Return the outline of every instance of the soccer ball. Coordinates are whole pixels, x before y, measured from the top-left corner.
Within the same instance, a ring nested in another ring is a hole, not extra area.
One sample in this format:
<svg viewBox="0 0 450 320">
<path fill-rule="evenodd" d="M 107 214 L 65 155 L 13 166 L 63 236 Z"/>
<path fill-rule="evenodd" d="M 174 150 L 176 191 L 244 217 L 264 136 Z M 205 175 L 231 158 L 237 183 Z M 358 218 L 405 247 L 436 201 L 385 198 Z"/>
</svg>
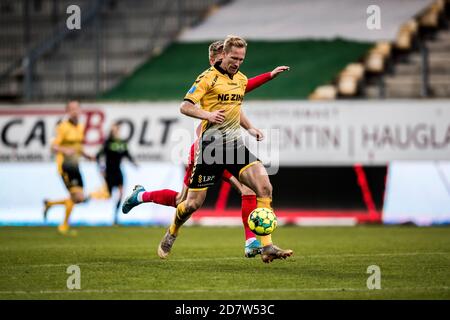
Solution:
<svg viewBox="0 0 450 320">
<path fill-rule="evenodd" d="M 251 212 L 248 218 L 248 225 L 251 231 L 258 235 L 262 236 L 271 234 L 275 229 L 277 225 L 277 220 L 276 216 L 272 210 L 267 208 L 257 208 Z"/>
</svg>

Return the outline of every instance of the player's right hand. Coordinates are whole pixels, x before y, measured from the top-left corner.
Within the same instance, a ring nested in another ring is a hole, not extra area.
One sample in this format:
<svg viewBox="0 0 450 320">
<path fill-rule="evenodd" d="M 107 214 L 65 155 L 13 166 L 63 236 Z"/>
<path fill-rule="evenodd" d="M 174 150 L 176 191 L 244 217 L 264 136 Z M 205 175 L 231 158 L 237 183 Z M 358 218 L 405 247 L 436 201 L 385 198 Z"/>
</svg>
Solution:
<svg viewBox="0 0 450 320">
<path fill-rule="evenodd" d="M 217 111 L 210 112 L 209 116 L 207 120 L 211 123 L 215 124 L 219 124 L 223 123 L 225 119 L 224 110 L 215 110 Z"/>
<path fill-rule="evenodd" d="M 256 128 L 251 128 L 247 130 L 251 136 L 255 137 L 257 141 L 262 141 L 264 139 L 264 135 L 262 131 Z"/>
<path fill-rule="evenodd" d="M 278 66 L 278 67 L 274 69 L 271 73 L 271 78 L 274 78 L 279 74 L 285 71 L 289 71 L 290 69 L 290 67 L 288 66 Z"/>
</svg>

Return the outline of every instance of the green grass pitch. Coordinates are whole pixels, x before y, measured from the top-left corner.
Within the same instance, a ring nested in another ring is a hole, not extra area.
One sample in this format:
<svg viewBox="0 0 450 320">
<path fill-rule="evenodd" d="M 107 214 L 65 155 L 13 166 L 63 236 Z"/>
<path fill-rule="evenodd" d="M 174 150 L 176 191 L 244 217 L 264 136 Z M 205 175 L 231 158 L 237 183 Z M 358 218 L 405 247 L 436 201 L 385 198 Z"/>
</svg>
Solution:
<svg viewBox="0 0 450 320">
<path fill-rule="evenodd" d="M 64 237 L 57 234 L 56 228 L 44 227 L 0 227 L 0 299 L 281 299 L 450 299 L 450 227 L 427 228 L 374 226 L 342 227 L 284 227 L 277 228 L 273 235 L 274 242 L 284 248 L 294 249 L 294 256 L 286 260 L 277 260 L 270 264 L 263 264 L 260 258 L 248 259 L 243 257 L 243 232 L 242 228 L 208 227 L 187 227 L 183 228 L 168 260 L 160 260 L 156 254 L 156 248 L 164 232 L 164 228 L 148 227 L 88 227 L 78 228 L 78 237 Z M 66 271 L 69 265 L 78 265 L 81 270 L 81 290 L 68 290 L 66 284 L 69 275 Z M 366 284 L 368 276 L 367 267 L 375 264 L 381 268 L 381 290 L 369 290 Z"/>
</svg>

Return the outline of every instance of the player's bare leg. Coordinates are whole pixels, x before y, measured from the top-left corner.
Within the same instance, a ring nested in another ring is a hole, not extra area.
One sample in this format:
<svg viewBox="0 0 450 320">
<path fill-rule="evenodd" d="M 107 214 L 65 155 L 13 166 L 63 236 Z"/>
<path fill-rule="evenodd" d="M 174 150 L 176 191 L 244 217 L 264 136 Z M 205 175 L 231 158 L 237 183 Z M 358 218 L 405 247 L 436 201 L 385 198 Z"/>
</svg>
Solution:
<svg viewBox="0 0 450 320">
<path fill-rule="evenodd" d="M 267 208 L 271 209 L 272 195 L 272 186 L 265 168 L 259 161 L 253 165 L 250 166 L 241 173 L 239 180 L 252 189 L 257 194 L 257 207 Z M 271 235 L 261 236 L 261 241 L 263 246 L 261 256 L 263 262 L 268 263 L 276 259 L 284 259 L 292 255 L 293 251 L 289 249 L 285 250 L 273 245 Z"/>
<path fill-rule="evenodd" d="M 187 187 L 184 183 L 183 186 L 183 187 L 181 192 L 177 193 L 175 200 L 176 206 L 178 206 L 181 202 L 186 200 L 188 191 L 188 185 Z"/>
<path fill-rule="evenodd" d="M 114 215 L 114 225 L 118 225 L 118 220 L 119 210 L 121 206 L 121 202 L 123 197 L 123 185 L 120 185 L 117 187 L 118 191 L 118 197 L 115 208 Z"/>
<path fill-rule="evenodd" d="M 240 193 L 242 198 L 241 205 L 242 221 L 244 226 L 245 236 L 244 254 L 246 258 L 251 258 L 261 253 L 261 244 L 254 234 L 250 229 L 248 225 L 248 217 L 251 212 L 256 208 L 256 195 L 251 189 L 244 185 L 240 183 L 233 175 L 228 180 L 235 190 Z"/>
<path fill-rule="evenodd" d="M 90 198 L 98 200 L 106 200 L 110 198 L 111 196 L 108 190 L 108 187 L 106 181 L 99 189 L 94 191 L 89 194 Z"/>
<path fill-rule="evenodd" d="M 45 198 L 44 203 L 43 218 L 45 223 L 47 220 L 48 213 L 49 209 L 56 205 L 65 205 L 68 199 L 56 200 L 55 201 L 46 199 Z"/>
<path fill-rule="evenodd" d="M 202 206 L 206 197 L 207 189 L 194 190 L 190 189 L 187 194 L 187 197 L 185 201 L 183 201 L 177 206 L 174 219 L 172 223 L 166 232 L 158 247 L 157 251 L 158 255 L 161 259 L 165 259 L 170 253 L 172 247 L 178 235 L 179 230 L 184 223 L 189 219 L 193 212 L 194 212 Z"/>
<path fill-rule="evenodd" d="M 75 190 L 70 192 L 70 199 L 67 199 L 65 205 L 65 215 L 63 223 L 58 226 L 58 230 L 61 234 L 65 235 L 74 236 L 76 235 L 76 231 L 70 230 L 69 220 L 75 204 L 85 201 L 85 197 L 83 191 L 83 189 L 79 188 L 75 188 Z"/>
</svg>

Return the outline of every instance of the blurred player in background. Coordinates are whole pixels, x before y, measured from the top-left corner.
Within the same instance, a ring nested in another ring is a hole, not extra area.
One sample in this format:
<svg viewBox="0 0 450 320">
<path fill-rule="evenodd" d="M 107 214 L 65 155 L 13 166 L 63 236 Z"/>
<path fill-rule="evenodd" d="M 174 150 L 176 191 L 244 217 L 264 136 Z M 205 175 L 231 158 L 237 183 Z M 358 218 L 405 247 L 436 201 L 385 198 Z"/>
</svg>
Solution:
<svg viewBox="0 0 450 320">
<path fill-rule="evenodd" d="M 118 224 L 118 211 L 120 207 L 123 194 L 123 181 L 124 183 L 123 174 L 121 168 L 121 163 L 124 158 L 126 158 L 136 167 L 138 166 L 134 159 L 129 152 L 127 142 L 120 138 L 120 127 L 119 123 L 114 123 L 111 128 L 108 138 L 104 142 L 96 157 L 97 162 L 101 169 L 102 174 L 105 180 L 105 187 L 103 191 L 91 193 L 91 197 L 97 199 L 110 199 L 114 188 L 117 188 L 119 195 L 115 206 L 114 215 L 114 224 Z M 102 162 L 102 158 L 104 158 L 104 165 Z"/>
<path fill-rule="evenodd" d="M 248 228 L 248 216 L 257 206 L 256 195 L 252 190 L 239 182 L 240 181 L 225 169 L 222 178 L 225 183 L 230 183 L 241 196 L 242 200 L 241 205 L 241 215 L 244 228 L 245 241 L 244 252 L 245 257 L 254 257 L 261 252 L 261 243 L 256 239 L 255 234 Z M 196 141 L 191 145 L 189 158 L 184 180 L 183 188 L 181 192 L 177 192 L 173 190 L 167 189 L 152 191 L 145 191 L 139 198 L 140 203 L 147 202 L 151 202 L 162 205 L 176 207 L 183 201 L 186 200 L 187 193 L 189 186 L 189 182 L 194 164 Z M 289 67 L 283 66 L 279 66 L 272 71 L 259 75 L 248 80 L 246 91 L 247 93 L 276 77 L 279 74 L 289 69 Z M 211 66 L 222 60 L 223 52 L 223 40 L 212 42 L 208 48 L 209 58 L 209 62 Z M 243 111 L 241 111 L 240 125 L 259 141 L 263 140 L 264 136 L 260 130 L 254 127 L 245 115 Z M 200 132 L 200 125 L 197 129 L 197 136 Z M 141 193 L 144 187 L 139 186 L 137 188 L 142 188 Z M 125 205 L 125 211 L 129 208 Z"/>
<path fill-rule="evenodd" d="M 222 60 L 218 61 L 210 68 L 199 76 L 187 94 L 181 106 L 181 112 L 185 115 L 203 120 L 201 129 L 200 142 L 189 182 L 189 189 L 185 200 L 178 204 L 174 221 L 166 233 L 158 248 L 158 255 L 162 258 L 166 258 L 169 254 L 176 238 L 180 227 L 186 222 L 194 211 L 201 207 L 206 197 L 207 188 L 217 182 L 217 177 L 222 175 L 225 169 L 236 175 L 255 191 L 257 195 L 257 207 L 271 208 L 272 197 L 271 192 L 272 188 L 265 169 L 257 158 L 249 152 L 243 143 L 240 132 L 241 116 L 241 105 L 248 81 L 246 77 L 238 70 L 245 57 L 246 44 L 243 39 L 236 37 L 228 37 L 224 43 Z M 245 163 L 208 164 L 208 161 L 202 161 L 203 152 L 207 145 L 211 146 L 220 151 L 230 151 L 240 159 L 245 157 Z M 271 235 L 261 237 L 263 244 L 261 251 L 263 262 L 269 262 L 275 259 L 285 258 L 292 255 L 292 250 L 283 250 L 272 244 Z M 137 186 L 134 191 L 124 202 L 123 212 L 127 213 L 135 206 L 144 201 L 145 188 Z M 223 144 L 213 137 L 217 131 L 221 137 L 225 138 Z M 217 97 L 226 95 L 237 98 L 224 101 Z M 201 108 L 196 108 L 195 104 L 201 101 Z"/>
<path fill-rule="evenodd" d="M 44 200 L 44 221 L 46 221 L 48 210 L 55 205 L 65 205 L 65 217 L 63 223 L 58 226 L 58 230 L 61 234 L 68 235 L 75 235 L 75 232 L 70 231 L 69 223 L 69 219 L 75 204 L 87 201 L 89 198 L 84 195 L 83 182 L 79 167 L 79 159 L 82 156 L 90 160 L 95 160 L 95 157 L 86 154 L 83 149 L 84 133 L 84 125 L 78 122 L 81 111 L 80 105 L 78 101 L 69 101 L 66 106 L 67 118 L 61 121 L 56 128 L 56 136 L 53 141 L 51 147 L 52 151 L 56 153 L 56 158 L 57 168 L 70 195 L 68 198 L 54 201 Z"/>
</svg>

